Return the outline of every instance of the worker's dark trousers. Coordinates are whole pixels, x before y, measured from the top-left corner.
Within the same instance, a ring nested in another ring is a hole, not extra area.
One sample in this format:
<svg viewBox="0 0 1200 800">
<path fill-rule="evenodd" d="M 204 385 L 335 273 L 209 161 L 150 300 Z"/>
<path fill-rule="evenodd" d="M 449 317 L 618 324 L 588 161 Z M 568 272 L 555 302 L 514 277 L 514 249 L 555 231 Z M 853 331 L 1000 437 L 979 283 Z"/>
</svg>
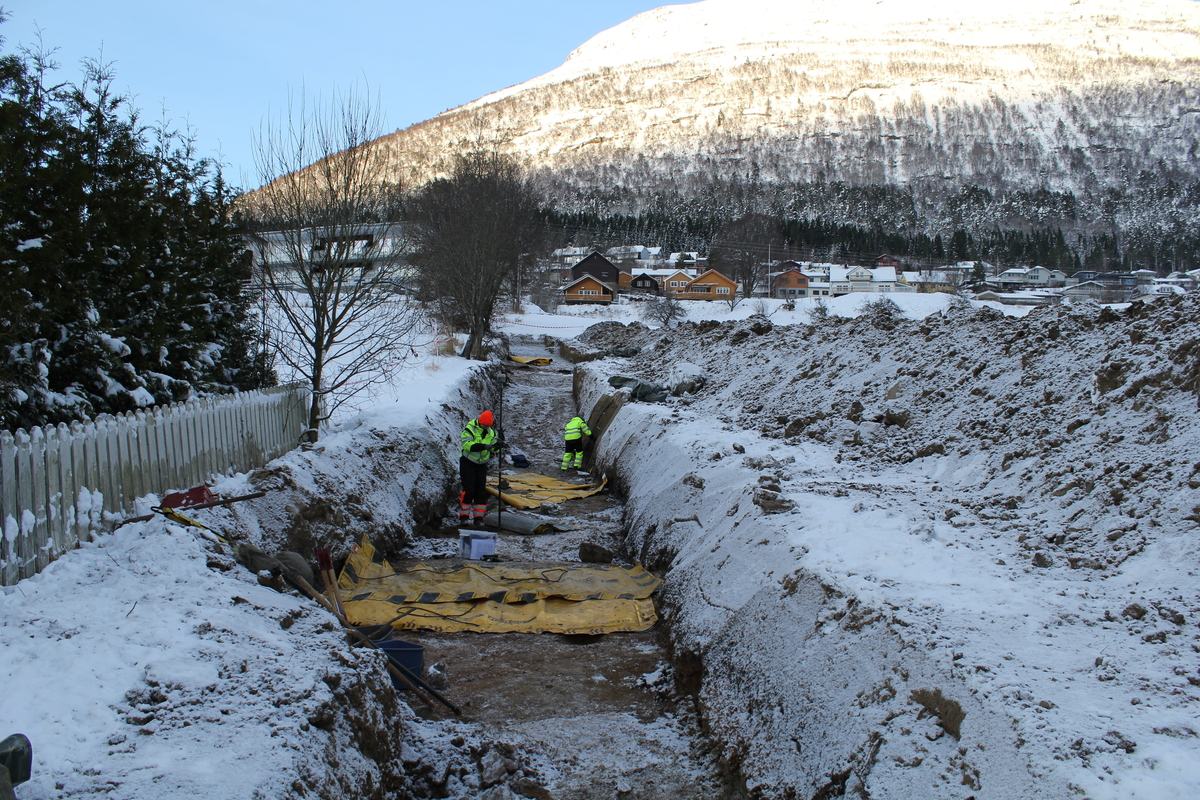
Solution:
<svg viewBox="0 0 1200 800">
<path fill-rule="evenodd" d="M 486 484 L 488 465 L 474 462 L 464 456 L 460 456 L 460 478 L 463 489 L 463 493 L 460 499 L 460 518 L 473 517 L 481 520 L 486 512 L 487 500 Z"/>
</svg>

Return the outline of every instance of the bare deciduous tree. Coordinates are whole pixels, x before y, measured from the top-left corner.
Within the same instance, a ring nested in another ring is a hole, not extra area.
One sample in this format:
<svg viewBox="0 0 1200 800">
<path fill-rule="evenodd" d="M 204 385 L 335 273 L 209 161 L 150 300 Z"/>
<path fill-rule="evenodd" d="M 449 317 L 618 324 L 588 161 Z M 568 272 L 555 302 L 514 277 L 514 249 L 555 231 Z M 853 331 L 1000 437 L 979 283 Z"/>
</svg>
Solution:
<svg viewBox="0 0 1200 800">
<path fill-rule="evenodd" d="M 765 298 L 759 297 L 752 300 L 751 308 L 755 314 L 769 318 L 780 310 L 781 305 L 772 306 L 770 302 Z"/>
<path fill-rule="evenodd" d="M 383 133 L 378 113 L 369 102 L 352 92 L 309 107 L 304 98 L 282 118 L 264 123 L 255 144 L 256 164 L 263 186 L 247 197 L 246 210 L 256 231 L 257 273 L 266 295 L 266 315 L 279 359 L 312 387 L 307 439 L 315 441 L 319 425 L 346 401 L 386 379 L 411 350 L 422 317 L 415 304 L 399 293 L 404 287 L 404 263 L 398 219 L 398 187 L 388 184 L 386 153 L 369 144 Z"/>
<path fill-rule="evenodd" d="M 446 317 L 467 329 L 468 337 L 461 356 L 474 359 L 485 359 L 484 342 L 491 332 L 491 318 L 506 283 L 523 263 L 530 263 L 544 240 L 545 227 L 540 195 L 518 164 L 507 156 L 479 150 L 457 157 L 451 177 L 432 181 L 411 199 L 408 210 L 414 264 L 418 267 L 423 298 L 437 303 Z"/>
<path fill-rule="evenodd" d="M 642 303 L 639 313 L 642 319 L 648 322 L 654 322 L 666 327 L 671 326 L 674 322 L 686 318 L 686 311 L 681 303 L 671 295 L 657 297 Z"/>
</svg>

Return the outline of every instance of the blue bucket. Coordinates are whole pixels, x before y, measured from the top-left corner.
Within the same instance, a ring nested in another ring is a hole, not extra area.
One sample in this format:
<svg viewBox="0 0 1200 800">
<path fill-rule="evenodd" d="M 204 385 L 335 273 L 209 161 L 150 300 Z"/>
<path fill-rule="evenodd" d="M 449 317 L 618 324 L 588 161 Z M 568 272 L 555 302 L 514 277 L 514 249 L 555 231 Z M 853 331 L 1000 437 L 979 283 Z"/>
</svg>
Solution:
<svg viewBox="0 0 1200 800">
<path fill-rule="evenodd" d="M 423 670 L 423 645 L 399 640 L 385 640 L 376 643 L 378 647 L 384 651 L 415 676 L 420 677 Z M 406 685 L 394 676 L 391 677 L 395 689 L 408 689 Z"/>
</svg>

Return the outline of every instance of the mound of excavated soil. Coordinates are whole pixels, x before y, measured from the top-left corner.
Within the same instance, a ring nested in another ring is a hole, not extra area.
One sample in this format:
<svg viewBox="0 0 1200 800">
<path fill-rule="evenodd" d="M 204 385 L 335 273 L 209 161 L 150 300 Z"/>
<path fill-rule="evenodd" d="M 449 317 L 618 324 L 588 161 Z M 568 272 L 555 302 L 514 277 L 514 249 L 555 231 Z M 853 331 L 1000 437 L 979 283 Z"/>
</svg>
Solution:
<svg viewBox="0 0 1200 800">
<path fill-rule="evenodd" d="M 1020 319 L 962 305 L 920 321 L 907 320 L 885 301 L 855 319 L 817 318 L 812 325 L 776 326 L 762 316 L 729 323 L 690 323 L 659 330 L 605 328 L 580 337 L 587 347 L 641 348 L 638 357 L 582 364 L 575 377 L 584 410 L 611 406 L 607 377 L 617 371 L 660 384 L 681 361 L 703 366 L 708 379 L 700 390 L 659 404 L 625 402 L 607 428 L 596 456 L 627 493 L 628 551 L 665 572 L 664 605 L 677 653 L 696 662 L 690 684 L 727 762 L 760 797 L 886 796 L 895 798 L 1191 796 L 1200 782 L 1194 715 L 1200 696 L 1195 660 L 1200 602 L 1197 532 L 1200 515 L 1200 297 L 1184 296 L 1116 311 L 1089 306 L 1040 309 Z"/>
</svg>

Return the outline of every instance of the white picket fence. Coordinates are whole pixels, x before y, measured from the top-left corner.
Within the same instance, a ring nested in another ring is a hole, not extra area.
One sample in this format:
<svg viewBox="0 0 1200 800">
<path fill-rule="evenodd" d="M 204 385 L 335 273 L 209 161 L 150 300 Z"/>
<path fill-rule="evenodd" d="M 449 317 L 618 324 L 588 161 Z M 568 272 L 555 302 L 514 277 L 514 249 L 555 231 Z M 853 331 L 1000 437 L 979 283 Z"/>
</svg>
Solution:
<svg viewBox="0 0 1200 800">
<path fill-rule="evenodd" d="M 79 422 L 16 432 L 0 431 L 0 585 L 11 585 L 42 570 L 49 562 L 133 512 L 135 499 L 152 493 L 161 495 L 201 485 L 219 475 L 252 470 L 296 447 L 306 425 L 309 390 L 301 384 L 296 384 L 265 390 L 227 395 Z"/>
</svg>

